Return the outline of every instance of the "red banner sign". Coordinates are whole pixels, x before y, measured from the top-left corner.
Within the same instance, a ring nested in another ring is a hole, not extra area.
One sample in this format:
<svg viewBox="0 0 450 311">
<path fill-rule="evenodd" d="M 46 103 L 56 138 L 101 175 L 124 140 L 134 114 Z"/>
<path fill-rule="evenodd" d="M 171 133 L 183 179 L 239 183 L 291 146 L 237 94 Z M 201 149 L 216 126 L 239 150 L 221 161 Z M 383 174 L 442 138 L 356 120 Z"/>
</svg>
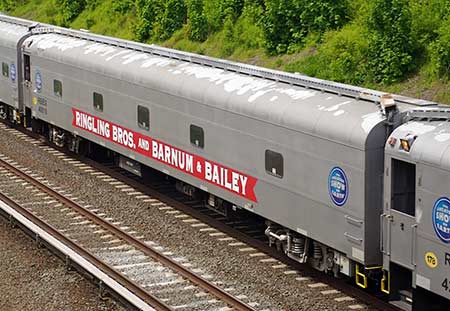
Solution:
<svg viewBox="0 0 450 311">
<path fill-rule="evenodd" d="M 113 142 L 126 148 L 200 179 L 252 201 L 257 202 L 256 196 L 254 192 L 254 188 L 257 182 L 256 178 L 247 175 L 235 170 L 177 148 L 163 142 L 133 131 L 97 117 L 72 108 L 73 118 L 72 126 L 81 129 Z"/>
</svg>

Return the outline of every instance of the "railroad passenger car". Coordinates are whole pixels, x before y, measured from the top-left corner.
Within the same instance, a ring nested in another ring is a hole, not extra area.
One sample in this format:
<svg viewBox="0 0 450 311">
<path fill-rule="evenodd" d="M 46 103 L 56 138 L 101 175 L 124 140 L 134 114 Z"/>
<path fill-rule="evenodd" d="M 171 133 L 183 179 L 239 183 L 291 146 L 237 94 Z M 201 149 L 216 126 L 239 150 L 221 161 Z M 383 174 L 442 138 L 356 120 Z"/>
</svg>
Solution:
<svg viewBox="0 0 450 311">
<path fill-rule="evenodd" d="M 191 194 L 199 189 L 208 193 L 208 201 L 214 208 L 219 203 L 222 210 L 234 206 L 247 209 L 272 221 L 267 234 L 281 242 L 292 258 L 305 262 L 308 257 L 319 270 L 340 271 L 352 276 L 354 261 L 364 266 L 381 265 L 378 222 L 382 204 L 383 149 L 387 132 L 384 113 L 377 103 L 347 97 L 178 60 L 56 33 L 33 35 L 24 42 L 23 54 L 31 59 L 30 77 L 33 87 L 32 100 L 25 102 L 35 121 L 49 128 L 50 136 L 58 145 L 78 146 L 81 138 L 104 146 L 125 158 L 122 163 L 136 161 L 135 168 L 142 164 L 160 170 L 184 183 L 180 188 Z"/>
<path fill-rule="evenodd" d="M 384 202 L 385 210 L 382 216 L 383 234 L 382 248 L 385 269 L 396 277 L 391 280 L 389 289 L 392 300 L 399 300 L 402 304 L 412 299 L 415 310 L 449 310 L 450 288 L 450 204 L 450 118 L 450 108 L 436 108 L 424 110 L 417 109 L 409 113 L 408 122 L 397 128 L 387 141 L 386 148 L 384 187 L 385 198 Z"/>
<path fill-rule="evenodd" d="M 1 67 L 0 84 L 0 102 L 4 103 L 0 107 L 0 117 L 4 119 L 6 118 L 13 119 L 17 116 L 15 112 L 22 111 L 22 100 L 19 100 L 19 84 L 22 66 L 17 61 L 21 62 L 18 52 L 18 48 L 29 33 L 29 28 L 33 23 L 29 21 L 17 20 L 14 24 L 3 21 L 0 20 L 0 63 Z"/>
</svg>

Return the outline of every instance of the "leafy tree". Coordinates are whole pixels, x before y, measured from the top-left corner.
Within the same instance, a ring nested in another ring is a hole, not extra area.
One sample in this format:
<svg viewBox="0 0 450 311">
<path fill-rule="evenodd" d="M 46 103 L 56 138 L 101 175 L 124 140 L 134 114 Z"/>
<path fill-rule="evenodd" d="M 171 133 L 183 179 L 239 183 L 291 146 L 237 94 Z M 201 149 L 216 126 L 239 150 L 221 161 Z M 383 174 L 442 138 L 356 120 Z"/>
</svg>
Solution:
<svg viewBox="0 0 450 311">
<path fill-rule="evenodd" d="M 112 3 L 112 7 L 113 11 L 124 14 L 130 10 L 130 9 L 133 5 L 133 1 L 131 0 L 117 0 L 113 2 Z M 87 0 L 92 3 L 91 6 L 94 7 L 95 7 L 97 0 Z"/>
<path fill-rule="evenodd" d="M 144 42 L 153 37 L 155 33 L 154 29 L 156 24 L 159 22 L 161 16 L 164 11 L 164 0 L 136 0 L 135 4 L 137 12 L 138 21 L 133 30 L 135 37 L 138 41 Z"/>
<path fill-rule="evenodd" d="M 376 82 L 381 82 L 387 84 L 393 83 L 401 80 L 404 76 L 415 68 L 414 63 L 414 59 L 415 47 L 412 40 L 411 27 L 411 14 L 408 6 L 406 0 L 374 0 L 371 12 L 369 16 L 368 25 L 370 34 L 369 41 L 370 60 L 368 69 L 372 79 Z"/>
<path fill-rule="evenodd" d="M 187 3 L 188 28 L 187 29 L 188 36 L 190 40 L 197 41 L 201 42 L 206 40 L 208 33 L 208 25 L 206 16 L 204 15 L 203 0 L 188 0 Z"/>
<path fill-rule="evenodd" d="M 411 29 L 414 37 L 418 42 L 420 44 L 426 45 L 435 40 L 438 35 L 438 31 L 443 21 L 445 22 L 450 10 L 450 0 L 410 0 L 409 6 L 411 11 L 412 19 Z"/>
<path fill-rule="evenodd" d="M 434 73 L 438 76 L 443 77 L 447 80 L 450 76 L 450 14 L 437 31 L 437 38 L 430 46 L 431 60 L 433 73 Z"/>
<path fill-rule="evenodd" d="M 286 52 L 296 46 L 301 46 L 305 38 L 309 33 L 316 32 L 321 34 L 328 30 L 340 28 L 348 20 L 347 13 L 348 4 L 346 0 L 293 0 L 289 1 L 279 0 L 265 0 L 265 6 L 266 10 L 263 22 L 263 27 L 266 38 L 266 47 L 269 54 L 281 54 Z"/>
<path fill-rule="evenodd" d="M 244 6 L 244 0 L 222 0 L 220 3 L 220 8 L 224 15 L 222 16 L 225 18 L 229 16 L 230 17 L 235 21 L 241 14 Z"/>
<path fill-rule="evenodd" d="M 297 62 L 287 65 L 285 69 L 292 72 L 301 72 L 308 75 L 330 80 L 359 85 L 365 82 L 367 57 L 368 51 L 368 43 L 366 38 L 359 25 L 353 24 L 345 25 L 340 31 L 329 31 L 324 36 L 324 42 L 319 47 L 315 47 L 315 51 L 309 56 L 301 59 Z"/>
<path fill-rule="evenodd" d="M 161 21 L 159 32 L 159 37 L 158 39 L 162 40 L 166 40 L 170 38 L 176 30 L 180 29 L 186 21 L 187 10 L 185 0 L 166 0 L 164 10 Z"/>
<path fill-rule="evenodd" d="M 209 31 L 214 32 L 223 29 L 225 18 L 229 15 L 232 19 L 234 23 L 242 12 L 245 2 L 244 0 L 206 0 L 204 3 L 204 12 L 208 22 Z"/>
<path fill-rule="evenodd" d="M 5 11 L 5 12 L 13 9 L 17 6 L 18 6 L 23 4 L 23 0 L 0 0 L 0 11 Z"/>
<path fill-rule="evenodd" d="M 86 0 L 58 0 L 59 3 L 62 8 L 63 12 L 63 23 L 66 24 L 74 20 L 84 9 L 86 5 Z"/>
<path fill-rule="evenodd" d="M 286 52 L 288 45 L 294 41 L 294 38 L 302 38 L 306 33 L 296 31 L 299 29 L 298 28 L 302 29 L 301 21 L 298 14 L 300 9 L 298 0 L 289 1 L 279 0 L 266 0 L 265 3 L 266 8 L 263 25 L 266 41 L 266 48 L 270 54 L 280 54 Z M 299 25 L 296 28 L 295 25 Z"/>
</svg>

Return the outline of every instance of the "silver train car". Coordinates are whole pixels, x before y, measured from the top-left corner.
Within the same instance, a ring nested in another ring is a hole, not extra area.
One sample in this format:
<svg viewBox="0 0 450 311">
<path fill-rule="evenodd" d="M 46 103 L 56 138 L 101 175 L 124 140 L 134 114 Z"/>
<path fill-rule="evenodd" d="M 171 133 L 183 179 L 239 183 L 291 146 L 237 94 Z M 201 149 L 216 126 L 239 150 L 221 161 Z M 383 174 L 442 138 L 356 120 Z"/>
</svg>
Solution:
<svg viewBox="0 0 450 311">
<path fill-rule="evenodd" d="M 201 195 L 209 207 L 225 214 L 234 209 L 245 209 L 267 219 L 266 236 L 290 258 L 325 272 L 351 277 L 363 288 L 374 288 L 389 294 L 390 299 L 405 307 L 420 310 L 417 297 L 422 293 L 420 302 L 430 306 L 431 302 L 425 300 L 434 295 L 442 298 L 437 305 L 449 302 L 450 294 L 433 284 L 439 279 L 420 270 L 421 232 L 425 229 L 413 214 L 402 227 L 417 235 L 411 240 L 402 239 L 404 230 L 396 231 L 397 217 L 406 217 L 415 197 L 409 195 L 420 188 L 408 188 L 413 177 L 407 166 L 391 160 L 394 151 L 402 155 L 398 160 L 412 161 L 404 158 L 403 139 L 395 136 L 414 111 L 425 106 L 435 110 L 436 104 L 291 74 L 91 34 L 22 20 L 0 15 L 0 62 L 9 64 L 9 76 L 3 75 L 0 80 L 1 116 L 44 134 L 54 143 L 80 153 L 91 152 L 95 146 L 102 146 L 117 155 L 119 165 L 138 175 L 145 174 L 145 167 L 156 169 L 176 180 L 177 189 L 188 195 Z M 406 265 L 396 255 L 399 250 L 414 257 L 413 264 Z M 450 251 L 447 242 L 438 239 L 434 254 Z M 411 156 L 421 140 L 416 136 L 407 155 Z M 17 70 L 14 81 L 11 76 L 12 64 Z M 441 187 L 449 184 L 443 172 Z M 398 211 L 389 204 L 399 204 L 403 210 Z M 421 208 L 421 218 L 431 217 Z M 404 282 L 405 276 L 411 276 L 409 282 Z M 442 268 L 446 260 L 439 258 Z"/>
<path fill-rule="evenodd" d="M 398 300 L 402 295 L 399 306 L 407 300 L 413 300 L 413 307 L 417 310 L 449 310 L 448 300 L 450 292 L 450 164 L 450 108 L 434 108 L 432 109 L 419 109 L 409 112 L 404 124 L 398 127 L 387 140 L 385 156 L 384 195 L 384 212 L 381 217 L 382 221 L 382 240 L 383 266 L 391 274 L 390 291 L 394 295 L 391 299 Z M 415 287 L 412 293 L 407 289 Z"/>
</svg>

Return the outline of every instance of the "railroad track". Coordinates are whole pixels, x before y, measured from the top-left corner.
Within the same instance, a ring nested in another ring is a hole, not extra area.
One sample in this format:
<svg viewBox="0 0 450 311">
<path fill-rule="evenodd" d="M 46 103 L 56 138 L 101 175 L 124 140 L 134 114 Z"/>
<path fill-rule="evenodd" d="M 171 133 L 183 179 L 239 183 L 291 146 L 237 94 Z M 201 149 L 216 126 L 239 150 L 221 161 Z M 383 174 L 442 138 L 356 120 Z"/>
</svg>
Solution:
<svg viewBox="0 0 450 311">
<path fill-rule="evenodd" d="M 95 209 L 83 207 L 72 199 L 43 183 L 41 178 L 17 163 L 0 154 L 0 200 L 7 204 L 14 212 L 2 205 L 5 211 L 11 215 L 21 219 L 20 215 L 47 233 L 40 238 L 45 239 L 48 235 L 59 241 L 112 279 L 115 283 L 110 287 L 119 294 L 126 292 L 122 297 L 141 310 L 241 310 L 252 311 L 256 309 L 202 277 L 183 265 L 182 260 L 170 257 L 157 249 L 153 243 L 146 243 L 119 227 L 97 215 Z M 76 255 L 66 254 L 67 261 L 77 261 Z M 53 244 L 47 238 L 46 243 Z M 19 191 L 24 188 L 28 191 Z"/>
<path fill-rule="evenodd" d="M 41 141 L 37 143 L 37 137 L 31 138 L 22 133 L 18 134 L 17 130 L 10 129 L 17 136 L 34 144 L 39 144 L 41 148 L 56 156 L 65 160 L 75 157 L 77 160 L 67 162 L 71 162 L 82 171 L 92 174 L 102 174 L 97 176 L 99 180 L 107 182 L 122 190 L 130 190 L 129 194 L 136 193 L 138 197 L 163 210 L 186 222 L 186 225 L 196 226 L 207 234 L 217 236 L 218 241 L 229 241 L 236 245 L 240 245 L 244 248 L 254 248 L 254 255 L 265 255 L 261 261 L 272 263 L 276 266 L 285 266 L 288 272 L 306 272 L 310 277 L 298 277 L 298 281 L 312 281 L 311 288 L 317 288 L 319 294 L 324 295 L 324 300 L 330 294 L 337 303 L 356 301 L 347 305 L 351 310 L 364 309 L 370 306 L 379 310 L 397 310 L 399 309 L 381 300 L 342 281 L 323 274 L 289 259 L 268 246 L 266 242 L 259 232 L 254 232 L 249 235 L 246 231 L 256 231 L 261 226 L 246 222 L 232 221 L 226 220 L 222 216 L 202 207 L 201 202 L 193 200 L 175 191 L 171 185 L 163 180 L 155 181 L 149 184 L 143 184 L 142 180 L 123 170 L 113 167 L 109 164 L 101 163 L 88 159 L 78 157 L 54 146 L 49 146 Z M 362 302 L 367 305 L 358 304 L 355 298 Z M 27 131 L 20 130 L 28 135 Z M 336 293 L 341 293 L 336 297 Z"/>
</svg>

